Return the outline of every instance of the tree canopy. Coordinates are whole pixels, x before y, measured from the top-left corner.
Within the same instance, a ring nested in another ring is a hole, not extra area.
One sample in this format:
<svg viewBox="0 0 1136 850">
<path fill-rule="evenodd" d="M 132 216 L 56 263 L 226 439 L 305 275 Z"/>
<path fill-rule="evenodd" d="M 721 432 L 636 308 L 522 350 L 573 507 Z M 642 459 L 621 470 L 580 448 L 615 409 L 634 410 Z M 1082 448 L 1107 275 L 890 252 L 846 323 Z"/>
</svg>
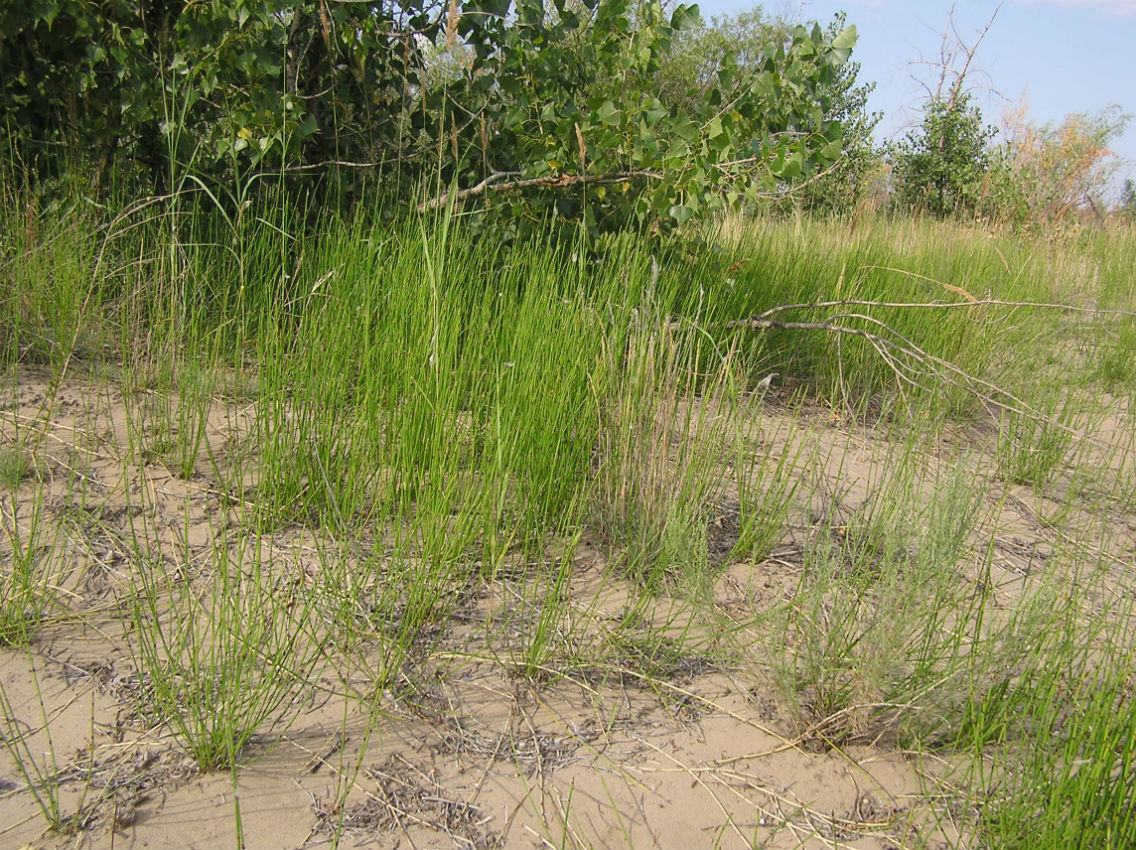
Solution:
<svg viewBox="0 0 1136 850">
<path fill-rule="evenodd" d="M 668 14 L 658 0 L 458 0 L 445 5 L 414 0 L 372 2 L 255 0 L 190 2 L 183 0 L 13 0 L 0 13 L 0 121 L 9 131 L 13 157 L 33 179 L 81 172 L 100 190 L 111 176 L 159 191 L 175 191 L 186 179 L 238 181 L 263 171 L 309 180 L 335 175 L 343 183 L 378 174 L 385 189 L 424 209 L 452 202 L 522 223 L 554 218 L 591 224 L 673 226 L 705 212 L 775 192 L 833 163 L 842 151 L 844 131 L 831 95 L 856 41 L 855 28 L 782 27 L 762 50 L 725 53 L 709 75 L 657 85 L 684 38 L 701 23 L 697 6 L 677 5 Z"/>
</svg>

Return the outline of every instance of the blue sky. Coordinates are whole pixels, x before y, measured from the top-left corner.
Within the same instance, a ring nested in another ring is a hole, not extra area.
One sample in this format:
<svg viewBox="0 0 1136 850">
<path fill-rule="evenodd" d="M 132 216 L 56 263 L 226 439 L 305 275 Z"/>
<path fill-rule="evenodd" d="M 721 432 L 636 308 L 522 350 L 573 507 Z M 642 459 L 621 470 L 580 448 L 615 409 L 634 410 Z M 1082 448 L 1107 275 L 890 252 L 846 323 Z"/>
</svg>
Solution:
<svg viewBox="0 0 1136 850">
<path fill-rule="evenodd" d="M 976 54 L 971 80 L 976 88 L 976 101 L 988 123 L 999 124 L 1005 108 L 1016 106 L 1023 95 L 1027 98 L 1031 121 L 1058 123 L 1071 112 L 1097 113 L 1113 104 L 1128 114 L 1136 114 L 1136 0 L 1006 0 Z M 795 20 L 818 20 L 826 24 L 837 11 L 846 10 L 849 24 L 856 24 L 860 37 L 852 59 L 861 63 L 860 80 L 878 83 L 868 107 L 884 113 L 876 137 L 901 136 L 917 122 L 926 91 L 917 81 L 933 86 L 938 77 L 936 70 L 916 64 L 921 60 L 937 60 L 952 3 L 947 0 L 904 2 L 897 0 L 796 0 L 773 0 L 763 5 L 767 13 Z M 954 5 L 954 26 L 965 42 L 972 44 L 997 7 L 997 0 L 958 0 Z M 1123 159 L 1116 185 L 1126 177 L 1136 180 L 1136 115 L 1125 133 L 1110 148 Z M 753 8 L 759 4 L 745 0 L 703 0 L 699 4 L 705 17 Z"/>
</svg>

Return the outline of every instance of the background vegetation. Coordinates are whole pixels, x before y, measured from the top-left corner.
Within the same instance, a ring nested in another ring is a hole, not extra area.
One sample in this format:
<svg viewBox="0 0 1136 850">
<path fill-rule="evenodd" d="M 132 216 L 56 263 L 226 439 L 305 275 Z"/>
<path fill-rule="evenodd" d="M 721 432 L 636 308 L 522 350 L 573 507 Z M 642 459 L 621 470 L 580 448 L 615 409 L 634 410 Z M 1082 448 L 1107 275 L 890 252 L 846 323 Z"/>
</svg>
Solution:
<svg viewBox="0 0 1136 850">
<path fill-rule="evenodd" d="M 1136 375 L 1135 243 L 1129 218 L 1093 207 L 1123 115 L 1073 116 L 1056 128 L 1016 119 L 996 134 L 973 105 L 962 73 L 927 101 L 923 122 L 903 140 L 877 151 L 845 21 L 797 27 L 754 13 L 703 23 L 694 7 L 625 2 L 151 2 L 10 2 L 0 14 L 0 124 L 0 365 L 13 399 L 31 370 L 49 376 L 33 413 L 4 420 L 2 651 L 34 651 L 42 629 L 100 616 L 129 632 L 129 658 L 172 735 L 202 770 L 238 769 L 249 741 L 287 726 L 318 665 L 364 712 L 411 671 L 442 664 L 438 643 L 456 611 L 485 588 L 507 587 L 521 602 L 479 651 L 536 688 L 609 669 L 666 690 L 678 659 L 698 654 L 773 699 L 788 747 L 891 746 L 928 762 L 928 819 L 893 811 L 895 833 L 908 843 L 1130 845 L 1133 804 L 1132 512 L 1136 502 L 1132 392 Z M 90 449 L 120 482 L 101 490 L 83 461 L 49 454 L 60 388 L 80 374 L 122 405 L 122 429 Z M 1 688 L 3 745 L 51 829 L 81 828 L 58 794 L 72 772 L 39 756 Z M 217 507 L 205 546 L 191 552 L 188 514 L 172 518 L 128 482 L 153 465 L 206 488 Z M 95 525 L 124 563 L 106 611 L 79 610 L 67 567 Z M 727 610 L 714 595 L 728 566 L 776 563 L 791 567 L 771 602 Z M 574 606 L 572 569 L 584 540 L 629 601 L 616 618 Z M 267 542 L 283 528 L 305 530 L 318 569 L 297 581 Z M 881 445 L 857 494 L 841 473 L 870 436 Z M 111 491 L 126 499 L 120 519 L 78 520 Z M 1046 551 L 1016 561 L 1023 525 Z"/>
</svg>

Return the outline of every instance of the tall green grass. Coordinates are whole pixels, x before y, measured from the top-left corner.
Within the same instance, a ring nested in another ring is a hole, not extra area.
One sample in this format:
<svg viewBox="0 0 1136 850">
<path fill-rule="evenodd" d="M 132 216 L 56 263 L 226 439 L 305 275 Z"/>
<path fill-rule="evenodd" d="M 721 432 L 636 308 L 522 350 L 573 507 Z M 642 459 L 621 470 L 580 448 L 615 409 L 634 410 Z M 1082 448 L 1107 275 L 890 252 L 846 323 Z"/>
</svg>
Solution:
<svg viewBox="0 0 1136 850">
<path fill-rule="evenodd" d="M 0 257 L 0 356 L 9 387 L 29 365 L 62 374 L 112 363 L 127 413 L 122 480 L 154 465 L 203 484 L 219 505 L 206 550 L 190 551 L 188 511 L 180 548 L 164 540 L 141 493 L 123 604 L 135 667 L 148 678 L 163 720 L 202 766 L 236 768 L 256 733 L 286 725 L 318 665 L 336 666 L 343 690 L 371 705 L 435 648 L 456 611 L 487 586 L 509 582 L 524 602 L 499 620 L 521 638 L 483 637 L 504 644 L 511 669 L 535 681 L 553 680 L 567 653 L 594 652 L 593 667 L 634 668 L 640 680 L 665 679 L 683 656 L 713 651 L 714 661 L 771 681 L 797 742 L 838 748 L 853 740 L 885 740 L 967 765 L 956 777 L 977 807 L 970 834 L 1009 847 L 1035 829 L 1064 843 L 1073 824 L 1106 845 L 1131 832 L 1131 683 L 1115 670 L 1131 662 L 1130 610 L 1118 605 L 1106 613 L 1117 634 L 1091 627 L 1096 596 L 1132 577 L 1116 570 L 1112 521 L 1134 504 L 1131 413 L 1087 400 L 1108 391 L 1122 397 L 1136 343 L 1130 325 L 1133 236 L 1120 231 L 1071 244 L 924 222 L 726 221 L 686 253 L 626 235 L 592 244 L 497 244 L 450 214 L 420 218 L 381 212 L 315 216 L 269 188 L 243 194 L 240 205 L 200 190 L 121 211 L 40 213 L 18 190 L 3 196 L 0 225 L 17 235 Z M 62 578 L 43 569 L 43 489 L 31 514 L 6 511 L 0 641 L 28 645 Z M 1066 500 L 1035 523 L 1060 544 L 1042 576 L 1023 578 L 1010 603 L 997 585 L 1001 517 L 1019 484 Z M 729 615 L 710 608 L 721 569 L 741 560 L 757 570 L 785 538 L 800 543 L 787 592 L 766 610 Z M 847 435 L 822 449 L 823 423 L 849 429 L 877 422 L 891 446 L 855 503 L 820 472 L 822 460 L 855 452 Z M 603 629 L 571 607 L 576 553 L 584 540 L 602 553 L 609 582 L 624 584 L 628 603 Z M 285 528 L 309 535 L 319 568 L 299 580 L 261 542 Z M 253 424 L 221 451 L 209 439 L 215 418 L 241 408 Z M 697 614 L 667 617 L 670 594 Z M 1114 434 L 1096 433 L 1108 414 Z"/>
<path fill-rule="evenodd" d="M 858 414 L 878 415 L 898 402 L 933 402 L 950 415 L 971 417 L 983 409 L 983 402 L 1013 403 L 989 385 L 1011 386 L 1034 365 L 1033 356 L 1049 354 L 1069 339 L 1060 329 L 1063 311 L 1029 304 L 1069 304 L 1076 307 L 1096 306 L 1084 290 L 1097 271 L 1095 265 L 1077 269 L 1066 257 L 1053 257 L 1046 244 L 1011 234 L 990 234 L 980 229 L 925 221 L 876 222 L 854 229 L 845 224 L 814 221 L 754 223 L 729 219 L 709 237 L 724 248 L 721 275 L 711 290 L 721 313 L 736 318 L 765 315 L 788 328 L 771 327 L 753 343 L 765 369 L 808 384 L 820 397 Z M 1119 234 L 1113 248 L 1114 255 L 1127 249 L 1127 237 Z"/>
<path fill-rule="evenodd" d="M 981 818 L 981 835 L 997 847 L 1015 848 L 1041 845 L 1084 848 L 1118 848 L 1131 846 L 1136 830 L 1136 736 L 1136 710 L 1132 701 L 1130 677 L 1117 671 L 1132 666 L 1131 654 L 1122 653 L 1108 657 L 1103 671 L 1067 683 L 1046 670 L 1038 670 L 1016 720 L 1030 725 L 1029 746 L 1011 746 L 998 757 L 985 779 L 992 802 Z"/>
</svg>

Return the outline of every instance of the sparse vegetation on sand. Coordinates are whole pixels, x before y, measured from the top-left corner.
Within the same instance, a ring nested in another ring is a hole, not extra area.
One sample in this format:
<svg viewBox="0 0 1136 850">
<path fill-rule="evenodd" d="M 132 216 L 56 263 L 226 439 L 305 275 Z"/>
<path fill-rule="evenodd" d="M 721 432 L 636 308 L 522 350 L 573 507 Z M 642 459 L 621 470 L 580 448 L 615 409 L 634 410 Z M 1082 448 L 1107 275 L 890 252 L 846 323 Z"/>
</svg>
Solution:
<svg viewBox="0 0 1136 850">
<path fill-rule="evenodd" d="M 234 223 L 184 206 L 97 221 L 79 208 L 26 220 L 27 205 L 13 196 L 0 213 L 11 240 L 0 257 L 0 841 L 9 845 L 154 844 L 505 846 L 1126 846 L 1134 834 L 1133 612 L 1136 488 L 1133 388 L 1136 238 L 1122 227 L 1049 238 L 911 221 L 718 221 L 686 245 L 594 237 L 575 245 L 493 243 L 448 214 L 299 223 L 286 203 L 264 203 Z"/>
</svg>

